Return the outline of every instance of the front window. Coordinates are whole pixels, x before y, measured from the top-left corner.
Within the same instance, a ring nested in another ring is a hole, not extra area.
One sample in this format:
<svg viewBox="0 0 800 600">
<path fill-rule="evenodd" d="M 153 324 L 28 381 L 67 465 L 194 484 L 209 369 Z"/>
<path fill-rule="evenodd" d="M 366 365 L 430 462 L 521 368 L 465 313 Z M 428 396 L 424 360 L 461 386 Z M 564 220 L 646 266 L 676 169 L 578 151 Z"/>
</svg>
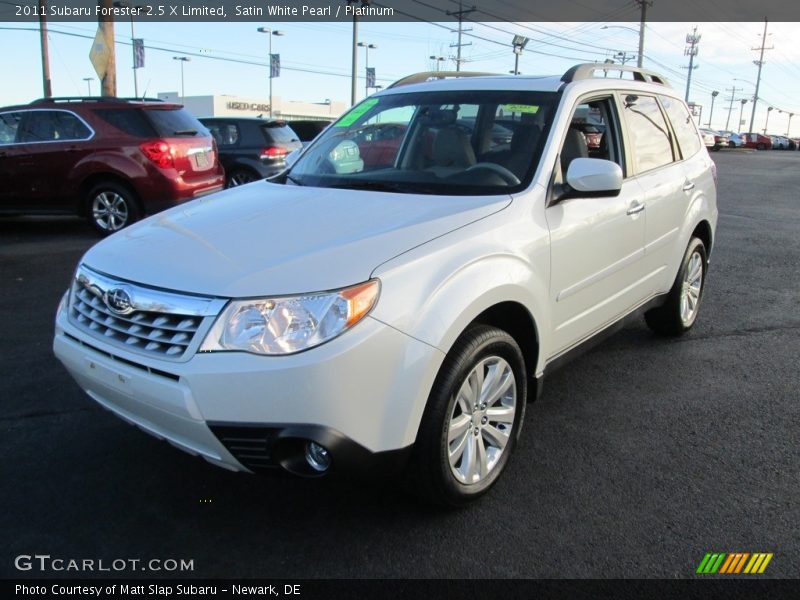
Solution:
<svg viewBox="0 0 800 600">
<path fill-rule="evenodd" d="M 528 183 L 539 160 L 557 100 L 556 93 L 513 91 L 449 91 L 442 92 L 400 93 L 369 98 L 353 108 L 323 133 L 291 169 L 287 180 L 300 185 L 357 189 L 371 189 L 411 193 L 468 195 L 509 193 L 519 190 Z"/>
</svg>

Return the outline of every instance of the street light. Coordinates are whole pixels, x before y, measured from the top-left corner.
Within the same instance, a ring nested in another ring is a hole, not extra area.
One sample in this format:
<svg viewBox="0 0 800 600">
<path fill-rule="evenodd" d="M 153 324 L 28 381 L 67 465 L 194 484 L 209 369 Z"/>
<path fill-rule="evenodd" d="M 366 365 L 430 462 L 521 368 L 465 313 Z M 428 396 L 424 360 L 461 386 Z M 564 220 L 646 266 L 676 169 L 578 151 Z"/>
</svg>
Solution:
<svg viewBox="0 0 800 600">
<path fill-rule="evenodd" d="M 519 64 L 519 57 L 522 53 L 525 47 L 529 41 L 529 38 L 519 35 L 514 35 L 512 42 L 513 51 L 515 56 L 514 75 L 519 75 L 519 70 L 518 66 Z"/>
<path fill-rule="evenodd" d="M 372 43 L 358 42 L 356 46 L 365 48 L 365 72 L 366 76 L 365 87 L 365 97 L 369 95 L 369 49 L 376 49 L 379 47 L 377 45 Z"/>
<path fill-rule="evenodd" d="M 273 73 L 272 64 L 273 60 L 272 45 L 272 36 L 281 36 L 285 35 L 283 31 L 273 29 L 265 27 L 258 27 L 257 32 L 268 34 L 268 48 L 269 56 L 268 54 L 269 74 L 269 117 L 273 118 Z"/>
<path fill-rule="evenodd" d="M 185 98 L 184 75 L 184 63 L 191 61 L 190 57 L 182 56 L 173 56 L 173 60 L 176 60 L 180 62 L 181 72 L 181 104 L 185 103 Z"/>
<path fill-rule="evenodd" d="M 748 101 L 748 100 L 744 98 L 740 100 L 741 105 L 740 106 L 740 113 L 739 126 L 738 124 L 737 130 L 741 132 L 741 130 L 743 122 L 743 110 L 744 106 Z"/>
<path fill-rule="evenodd" d="M 134 81 L 134 97 L 138 98 L 138 88 L 136 49 L 134 25 L 134 14 L 136 10 L 144 8 L 144 5 L 134 4 L 124 1 L 115 1 L 112 6 L 119 8 L 129 8 L 130 18 L 131 41 L 132 55 L 132 65 Z"/>
<path fill-rule="evenodd" d="M 637 67 L 642 69 L 643 63 L 644 41 L 644 36 L 645 26 L 642 22 L 638 30 L 631 27 L 615 25 L 605 25 L 601 27 L 601 29 L 618 28 L 627 30 L 635 33 L 639 35 L 639 49 L 637 57 Z"/>
<path fill-rule="evenodd" d="M 710 111 L 709 116 L 708 127 L 711 128 L 711 123 L 713 115 L 714 105 L 715 99 L 719 94 L 720 92 L 715 90 L 711 92 L 712 99 Z"/>
<path fill-rule="evenodd" d="M 432 55 L 428 57 L 432 60 L 436 61 L 436 71 L 437 73 L 440 69 L 440 63 L 446 60 L 446 58 L 442 56 L 438 56 Z"/>
<path fill-rule="evenodd" d="M 94 81 L 94 77 L 86 77 L 82 79 L 87 82 L 88 90 L 88 96 L 90 97 L 92 96 L 91 87 L 91 82 Z"/>
<path fill-rule="evenodd" d="M 763 130 L 765 135 L 767 135 L 768 124 L 769 118 L 771 111 L 775 109 L 771 106 L 767 108 L 767 113 L 764 130 Z"/>
</svg>

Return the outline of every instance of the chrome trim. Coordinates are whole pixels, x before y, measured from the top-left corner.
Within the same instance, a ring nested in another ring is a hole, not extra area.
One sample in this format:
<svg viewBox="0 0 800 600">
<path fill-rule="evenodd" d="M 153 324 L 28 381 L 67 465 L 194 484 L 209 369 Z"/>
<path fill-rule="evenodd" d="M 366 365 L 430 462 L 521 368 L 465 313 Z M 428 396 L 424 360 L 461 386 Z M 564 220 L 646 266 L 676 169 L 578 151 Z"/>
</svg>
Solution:
<svg viewBox="0 0 800 600">
<path fill-rule="evenodd" d="M 19 113 L 23 114 L 27 112 L 62 112 L 70 114 L 77 118 L 80 122 L 84 124 L 90 132 L 90 136 L 83 138 L 77 138 L 58 140 L 48 140 L 20 142 L 0 143 L 0 146 L 8 147 L 9 146 L 21 146 L 37 144 L 44 144 L 85 142 L 91 140 L 95 137 L 96 132 L 87 121 L 75 112 L 59 108 L 43 108 L 29 109 L 25 108 L 23 109 L 6 111 L 0 112 L 0 114 L 8 114 Z"/>
<path fill-rule="evenodd" d="M 90 269 L 84 265 L 80 265 L 75 276 L 75 280 L 78 285 L 86 289 L 106 303 L 107 292 L 117 289 L 124 289 L 131 299 L 131 308 L 129 312 L 140 311 L 203 317 L 218 315 L 227 300 L 218 298 L 182 295 L 139 286 L 105 276 Z"/>
</svg>

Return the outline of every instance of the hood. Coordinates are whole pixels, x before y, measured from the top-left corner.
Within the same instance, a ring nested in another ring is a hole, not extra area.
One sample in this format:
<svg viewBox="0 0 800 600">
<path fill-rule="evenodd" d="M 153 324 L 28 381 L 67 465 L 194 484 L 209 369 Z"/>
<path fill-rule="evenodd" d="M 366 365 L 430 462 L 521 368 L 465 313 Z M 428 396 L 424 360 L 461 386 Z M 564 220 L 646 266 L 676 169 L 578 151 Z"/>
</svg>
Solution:
<svg viewBox="0 0 800 600">
<path fill-rule="evenodd" d="M 339 288 L 366 281 L 376 266 L 412 248 L 505 208 L 512 200 L 507 196 L 441 196 L 305 187 L 259 182 L 208 196 L 155 215 L 101 241 L 87 252 L 82 261 L 90 268 L 121 279 L 165 289 L 222 297 L 239 297 L 295 294 Z"/>
</svg>

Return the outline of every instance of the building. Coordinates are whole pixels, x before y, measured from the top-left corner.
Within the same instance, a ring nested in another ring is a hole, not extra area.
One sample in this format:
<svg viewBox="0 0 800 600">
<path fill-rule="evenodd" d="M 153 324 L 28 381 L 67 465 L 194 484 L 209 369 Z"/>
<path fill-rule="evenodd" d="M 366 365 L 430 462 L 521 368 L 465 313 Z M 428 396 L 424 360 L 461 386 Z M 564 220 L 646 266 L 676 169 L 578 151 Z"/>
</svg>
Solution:
<svg viewBox="0 0 800 600">
<path fill-rule="evenodd" d="M 198 117 L 225 116 L 248 117 L 269 117 L 269 99 L 251 98 L 229 95 L 186 96 L 182 101 L 179 92 L 163 92 L 158 94 L 158 98 L 163 100 L 182 104 L 194 115 Z M 273 96 L 273 117 L 288 120 L 307 119 L 331 120 L 338 117 L 346 110 L 348 105 L 344 102 L 332 101 L 313 103 L 297 101 L 287 101 L 279 96 Z"/>
</svg>

